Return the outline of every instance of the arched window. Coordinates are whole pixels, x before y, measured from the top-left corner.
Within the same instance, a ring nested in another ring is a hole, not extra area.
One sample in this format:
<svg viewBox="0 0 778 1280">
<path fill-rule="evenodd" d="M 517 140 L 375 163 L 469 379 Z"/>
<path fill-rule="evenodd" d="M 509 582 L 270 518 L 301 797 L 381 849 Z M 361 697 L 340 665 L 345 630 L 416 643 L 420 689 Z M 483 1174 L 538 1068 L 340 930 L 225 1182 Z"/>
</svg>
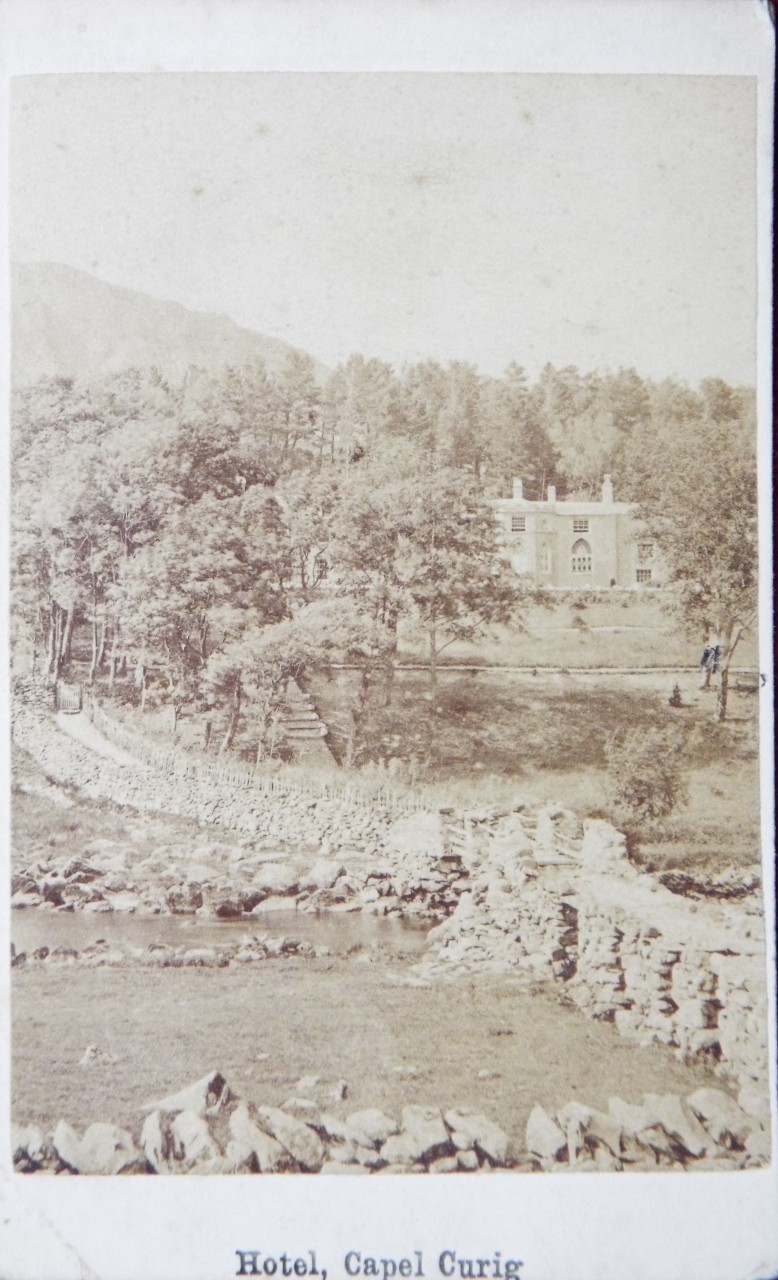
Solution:
<svg viewBox="0 0 778 1280">
<path fill-rule="evenodd" d="M 588 542 L 584 539 L 579 539 L 573 544 L 572 551 L 572 571 L 579 574 L 592 572 L 592 559 L 591 548 Z"/>
</svg>

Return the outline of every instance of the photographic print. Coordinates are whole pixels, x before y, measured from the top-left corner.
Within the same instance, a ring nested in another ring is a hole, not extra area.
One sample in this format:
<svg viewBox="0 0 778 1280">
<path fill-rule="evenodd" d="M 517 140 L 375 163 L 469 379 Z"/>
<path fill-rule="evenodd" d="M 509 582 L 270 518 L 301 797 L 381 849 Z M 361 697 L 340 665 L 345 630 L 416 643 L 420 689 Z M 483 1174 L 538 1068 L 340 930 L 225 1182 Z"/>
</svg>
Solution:
<svg viewBox="0 0 778 1280">
<path fill-rule="evenodd" d="M 602 1181 L 724 1174 L 738 1188 L 770 1165 L 772 1133 L 760 726 L 770 694 L 760 661 L 758 455 L 757 81 L 753 75 L 258 71 L 20 74 L 10 82 L 10 279 L 11 1157 L 16 1181 L 215 1179 L 304 1188 L 338 1174 L 346 1191 L 388 1175 L 481 1187 L 486 1174 L 515 1189 L 565 1173 Z M 226 1275 L 511 1277 L 530 1273 L 508 1237 L 475 1251 L 354 1243 L 332 1259 L 301 1237 L 271 1248 L 248 1229 L 225 1260 Z"/>
</svg>

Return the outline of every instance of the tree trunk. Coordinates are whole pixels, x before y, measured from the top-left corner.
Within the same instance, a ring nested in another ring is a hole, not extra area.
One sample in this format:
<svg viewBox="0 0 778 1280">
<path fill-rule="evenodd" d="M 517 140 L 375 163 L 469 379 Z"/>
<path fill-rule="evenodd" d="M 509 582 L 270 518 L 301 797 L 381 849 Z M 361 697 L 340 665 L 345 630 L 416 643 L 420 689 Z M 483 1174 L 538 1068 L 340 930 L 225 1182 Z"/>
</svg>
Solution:
<svg viewBox="0 0 778 1280">
<path fill-rule="evenodd" d="M 99 640 L 98 644 L 97 665 L 97 670 L 100 671 L 104 663 L 106 643 L 106 636 L 107 628 L 105 618 L 103 618 L 101 623 Z"/>
<path fill-rule="evenodd" d="M 239 677 L 235 683 L 233 695 L 233 701 L 229 724 L 226 732 L 221 744 L 219 754 L 224 754 L 230 750 L 238 725 L 241 707 L 241 682 Z"/>
<path fill-rule="evenodd" d="M 109 689 L 113 690 L 117 670 L 119 633 L 118 627 L 113 630 L 111 651 L 109 659 Z"/>
<path fill-rule="evenodd" d="M 48 638 L 46 668 L 47 674 L 53 674 L 55 665 L 56 637 L 57 605 L 52 602 L 50 613 L 48 631 Z"/>
<path fill-rule="evenodd" d="M 717 694 L 717 701 L 715 719 L 715 723 L 722 723 L 726 717 L 728 694 L 728 658 L 726 664 L 721 667 L 721 675 L 719 688 Z"/>
<path fill-rule="evenodd" d="M 141 697 L 140 710 L 145 711 L 147 689 L 146 670 L 144 663 L 139 660 L 136 665 L 134 680 L 135 688 L 140 691 Z"/>
<path fill-rule="evenodd" d="M 436 622 L 434 613 L 430 621 L 429 632 L 429 674 L 431 691 L 434 695 L 437 684 L 437 651 Z"/>
<path fill-rule="evenodd" d="M 67 613 L 67 618 L 62 643 L 61 662 L 68 660 L 70 656 L 72 635 L 75 617 L 75 608 L 71 608 Z"/>
<path fill-rule="evenodd" d="M 54 651 L 53 672 L 55 679 L 59 677 L 63 661 L 65 642 L 69 621 L 72 616 L 72 611 L 63 610 L 60 606 L 55 606 L 56 610 L 55 621 Z M 63 626 L 63 614 L 65 621 Z"/>
<path fill-rule="evenodd" d="M 93 599 L 93 604 L 91 634 L 91 660 L 87 680 L 88 685 L 93 684 L 95 677 L 97 667 L 98 655 L 98 632 L 97 627 L 96 604 Z"/>
</svg>

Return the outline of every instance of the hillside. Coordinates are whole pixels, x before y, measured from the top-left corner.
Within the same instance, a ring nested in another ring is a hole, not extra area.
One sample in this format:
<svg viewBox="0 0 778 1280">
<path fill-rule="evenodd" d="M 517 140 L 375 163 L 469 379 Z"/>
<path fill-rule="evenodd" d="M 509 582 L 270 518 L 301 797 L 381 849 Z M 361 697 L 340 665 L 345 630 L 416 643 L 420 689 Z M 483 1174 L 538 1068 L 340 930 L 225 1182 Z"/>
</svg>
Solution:
<svg viewBox="0 0 778 1280">
<path fill-rule="evenodd" d="M 215 372 L 227 364 L 243 364 L 260 357 L 272 373 L 278 370 L 292 347 L 282 341 L 243 328 L 224 315 L 192 311 L 179 304 L 154 298 L 144 293 L 108 283 L 66 265 L 53 263 L 18 263 L 12 268 L 12 369 L 14 386 L 21 387 L 50 374 L 94 379 L 128 366 L 158 366 L 167 377 L 181 376 L 191 364 Z M 330 372 L 317 361 L 316 374 L 320 381 Z"/>
</svg>

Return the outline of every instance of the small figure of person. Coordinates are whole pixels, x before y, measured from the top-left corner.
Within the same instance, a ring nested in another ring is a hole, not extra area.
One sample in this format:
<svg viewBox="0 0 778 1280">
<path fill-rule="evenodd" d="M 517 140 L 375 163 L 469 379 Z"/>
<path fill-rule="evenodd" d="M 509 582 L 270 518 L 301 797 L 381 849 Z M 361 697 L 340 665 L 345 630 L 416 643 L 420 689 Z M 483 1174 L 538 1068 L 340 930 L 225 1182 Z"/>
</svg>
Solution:
<svg viewBox="0 0 778 1280">
<path fill-rule="evenodd" d="M 700 688 L 705 689 L 710 687 L 711 676 L 717 673 L 722 650 L 722 647 L 712 640 L 704 648 L 701 659 L 702 679 Z"/>
</svg>

